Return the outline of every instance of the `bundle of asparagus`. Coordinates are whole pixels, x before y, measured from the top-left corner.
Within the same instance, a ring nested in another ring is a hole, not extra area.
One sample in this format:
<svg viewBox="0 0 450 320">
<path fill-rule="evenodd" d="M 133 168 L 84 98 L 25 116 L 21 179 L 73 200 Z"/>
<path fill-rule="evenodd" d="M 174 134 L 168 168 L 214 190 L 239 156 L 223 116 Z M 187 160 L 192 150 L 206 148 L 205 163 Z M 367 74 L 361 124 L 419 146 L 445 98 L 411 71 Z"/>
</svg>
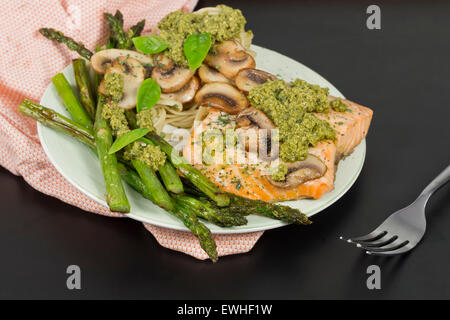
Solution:
<svg viewBox="0 0 450 320">
<path fill-rule="evenodd" d="M 109 123 L 103 118 L 102 113 L 107 97 L 97 92 L 99 75 L 95 75 L 93 85 L 89 76 L 84 59 L 77 59 L 73 64 L 80 102 L 62 73 L 53 77 L 53 82 L 72 119 L 66 117 L 52 110 L 28 100 L 24 100 L 18 108 L 23 115 L 30 117 L 49 127 L 74 138 L 91 148 L 97 153 L 101 165 L 106 187 L 106 201 L 112 211 L 126 213 L 130 211 L 130 206 L 122 184 L 122 179 L 143 196 L 174 215 L 198 238 L 200 244 L 213 262 L 217 261 L 218 257 L 215 243 L 210 231 L 198 218 L 204 219 L 222 227 L 238 226 L 247 224 L 246 215 L 257 214 L 292 223 L 307 225 L 311 222 L 298 210 L 289 207 L 242 198 L 238 196 L 224 193 L 213 183 L 192 166 L 167 142 L 153 131 L 139 139 L 142 143 L 159 147 L 166 155 L 168 160 L 158 170 L 158 174 L 147 164 L 137 159 L 127 161 L 118 153 L 108 153 L 113 141 L 113 137 Z M 132 38 L 140 35 L 145 25 L 145 19 L 125 32 L 123 28 L 123 16 L 118 10 L 115 15 L 104 14 L 110 28 L 110 36 L 106 47 L 111 48 L 131 49 L 133 47 Z M 66 44 L 68 48 L 77 52 L 85 59 L 89 59 L 93 54 L 83 45 L 53 29 L 44 28 L 39 31 L 49 39 Z M 137 127 L 134 111 L 127 111 L 126 114 L 129 125 L 133 128 Z"/>
</svg>

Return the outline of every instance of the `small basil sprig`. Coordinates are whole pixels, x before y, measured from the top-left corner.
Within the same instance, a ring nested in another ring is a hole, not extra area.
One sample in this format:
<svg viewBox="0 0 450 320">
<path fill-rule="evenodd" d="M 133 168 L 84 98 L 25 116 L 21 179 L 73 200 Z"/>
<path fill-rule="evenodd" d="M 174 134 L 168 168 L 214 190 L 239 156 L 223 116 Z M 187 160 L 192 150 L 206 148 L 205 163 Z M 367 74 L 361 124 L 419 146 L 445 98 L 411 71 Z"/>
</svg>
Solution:
<svg viewBox="0 0 450 320">
<path fill-rule="evenodd" d="M 189 64 L 190 69 L 193 70 L 197 69 L 201 64 L 207 55 L 210 49 L 211 45 L 211 35 L 208 33 L 201 33 L 197 34 L 193 34 L 187 37 L 184 43 L 184 50 L 185 56 Z"/>
<path fill-rule="evenodd" d="M 132 40 L 136 48 L 141 52 L 145 54 L 155 54 L 163 51 L 167 49 L 168 47 L 167 43 L 161 38 L 157 36 L 139 36 L 141 37 L 136 37 L 132 38 Z"/>
<path fill-rule="evenodd" d="M 112 154 L 120 150 L 131 143 L 145 136 L 150 130 L 149 128 L 139 128 L 125 133 L 116 139 L 110 148 L 108 154 Z"/>
<path fill-rule="evenodd" d="M 149 79 L 144 80 L 139 89 L 137 97 L 137 103 L 136 108 L 138 112 L 152 108 L 155 104 L 159 101 L 161 93 L 161 89 L 155 80 L 151 78 L 147 78 Z"/>
</svg>

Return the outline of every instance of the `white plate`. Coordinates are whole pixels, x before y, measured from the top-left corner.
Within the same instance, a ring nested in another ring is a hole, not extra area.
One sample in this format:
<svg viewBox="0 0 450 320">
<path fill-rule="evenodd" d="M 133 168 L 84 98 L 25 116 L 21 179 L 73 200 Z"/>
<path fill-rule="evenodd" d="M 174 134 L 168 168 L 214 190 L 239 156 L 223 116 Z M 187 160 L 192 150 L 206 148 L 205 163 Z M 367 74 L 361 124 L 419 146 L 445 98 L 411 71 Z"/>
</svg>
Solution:
<svg viewBox="0 0 450 320">
<path fill-rule="evenodd" d="M 99 162 L 92 150 L 72 138 L 59 133 L 38 123 L 38 132 L 41 143 L 49 159 L 59 172 L 76 188 L 93 200 L 106 206 L 104 194 L 104 183 Z M 300 209 L 309 216 L 313 215 L 323 210 L 338 200 L 352 185 L 356 180 L 364 163 L 366 147 L 364 139 L 350 156 L 339 163 L 335 183 L 335 189 L 317 200 L 302 200 L 285 202 L 284 204 Z M 251 46 L 257 52 L 256 63 L 258 68 L 269 72 L 287 80 L 300 78 L 323 87 L 329 87 L 331 96 L 344 97 L 332 84 L 315 72 L 298 62 L 276 52 L 257 46 Z M 188 230 L 181 222 L 173 216 L 144 198 L 125 184 L 126 191 L 131 205 L 131 213 L 126 216 L 133 219 L 159 226 L 177 230 Z M 264 217 L 252 215 L 248 217 L 248 225 L 229 228 L 222 228 L 209 223 L 205 223 L 213 233 L 238 233 L 251 232 L 272 229 L 286 225 L 286 223 Z M 68 114 L 58 96 L 54 86 L 50 83 L 41 100 L 41 104 L 67 116 Z M 72 66 L 68 66 L 63 72 L 71 85 L 75 88 L 75 79 Z"/>
</svg>

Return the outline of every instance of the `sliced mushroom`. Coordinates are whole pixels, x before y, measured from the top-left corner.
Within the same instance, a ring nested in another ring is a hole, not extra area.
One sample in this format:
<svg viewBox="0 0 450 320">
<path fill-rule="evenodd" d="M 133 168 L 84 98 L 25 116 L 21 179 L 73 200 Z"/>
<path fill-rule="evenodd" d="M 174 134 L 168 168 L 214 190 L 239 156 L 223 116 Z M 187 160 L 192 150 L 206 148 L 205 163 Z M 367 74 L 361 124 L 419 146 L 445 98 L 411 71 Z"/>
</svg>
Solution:
<svg viewBox="0 0 450 320">
<path fill-rule="evenodd" d="M 236 117 L 237 127 L 244 127 L 253 126 L 262 129 L 269 129 L 267 130 L 275 129 L 275 126 L 265 113 L 253 107 L 249 107 L 241 111 Z"/>
<path fill-rule="evenodd" d="M 174 100 L 180 102 L 181 104 L 189 102 L 193 100 L 197 91 L 199 87 L 199 82 L 198 78 L 194 76 L 185 86 L 178 91 L 171 93 L 162 93 L 160 99 L 163 100 Z"/>
<path fill-rule="evenodd" d="M 241 45 L 237 41 L 233 40 L 229 40 L 221 43 L 216 47 L 216 53 L 214 54 L 209 53 L 205 59 L 205 63 L 212 67 L 217 69 L 221 73 L 230 79 L 234 79 L 234 78 L 240 70 L 248 68 L 255 68 L 255 61 L 253 57 L 245 51 Z"/>
<path fill-rule="evenodd" d="M 196 103 L 202 106 L 214 107 L 224 111 L 230 114 L 236 114 L 248 106 L 248 101 L 246 97 L 241 92 L 231 85 L 226 83 L 216 82 L 212 82 L 204 85 L 197 93 L 195 97 Z"/>
<path fill-rule="evenodd" d="M 193 71 L 188 68 L 183 68 L 176 65 L 173 61 L 166 57 L 161 53 L 157 58 L 157 63 L 154 69 L 153 69 L 151 77 L 158 83 L 161 88 L 163 93 L 170 93 L 175 92 L 179 90 L 185 86 L 194 75 L 195 71 Z"/>
<path fill-rule="evenodd" d="M 313 180 L 321 177 L 325 174 L 327 169 L 324 163 L 320 159 L 315 156 L 310 154 L 304 161 L 290 162 L 283 163 L 289 168 L 284 181 L 274 181 L 269 175 L 267 178 L 272 185 L 283 188 L 292 188 L 311 180 Z"/>
<path fill-rule="evenodd" d="M 236 118 L 236 124 L 238 136 L 239 139 L 244 146 L 247 152 L 250 148 L 248 136 L 249 138 L 248 130 L 256 130 L 257 141 L 260 159 L 267 161 L 275 160 L 279 156 L 279 152 L 278 148 L 272 148 L 273 143 L 272 138 L 272 130 L 276 128 L 272 121 L 268 118 L 264 112 L 253 107 L 249 107 L 241 111 Z"/>
<path fill-rule="evenodd" d="M 127 57 L 132 58 L 138 61 L 146 68 L 153 68 L 153 63 L 151 57 L 145 55 L 132 50 L 116 49 L 106 49 L 108 50 L 103 50 L 96 53 L 91 57 L 90 62 L 92 67 L 97 73 L 104 74 L 106 70 L 113 61 L 120 57 Z"/>
<path fill-rule="evenodd" d="M 270 80 L 277 80 L 276 76 L 264 71 L 252 68 L 248 68 L 240 71 L 237 75 L 235 79 L 236 86 L 241 90 L 247 93 L 252 89 Z"/>
<path fill-rule="evenodd" d="M 139 88 L 145 78 L 145 70 L 141 63 L 133 58 L 125 57 L 121 56 L 114 60 L 111 64 L 106 71 L 106 74 L 111 73 L 118 73 L 122 75 L 124 82 L 123 91 L 123 95 L 121 99 L 117 103 L 118 107 L 125 109 L 131 109 L 135 107 L 137 102 L 137 96 Z M 103 79 L 99 86 L 98 91 L 103 94 L 108 95 L 104 81 Z"/>
<path fill-rule="evenodd" d="M 198 70 L 198 74 L 201 80 L 205 83 L 217 82 L 221 82 L 230 83 L 230 80 L 227 78 L 222 74 L 215 68 L 210 67 L 206 65 L 202 65 Z"/>
</svg>

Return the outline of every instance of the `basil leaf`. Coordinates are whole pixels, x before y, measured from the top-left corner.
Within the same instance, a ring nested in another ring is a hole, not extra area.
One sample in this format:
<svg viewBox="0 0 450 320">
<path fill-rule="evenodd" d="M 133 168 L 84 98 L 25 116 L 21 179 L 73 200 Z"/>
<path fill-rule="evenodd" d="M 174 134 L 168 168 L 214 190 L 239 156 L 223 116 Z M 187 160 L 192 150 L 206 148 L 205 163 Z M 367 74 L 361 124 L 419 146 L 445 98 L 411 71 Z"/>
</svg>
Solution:
<svg viewBox="0 0 450 320">
<path fill-rule="evenodd" d="M 144 80 L 139 89 L 137 99 L 137 105 L 136 107 L 138 112 L 149 109 L 155 105 L 159 101 L 161 93 L 161 89 L 155 80 L 151 78 L 147 78 L 149 79 Z"/>
<path fill-rule="evenodd" d="M 187 37 L 184 43 L 184 50 L 185 56 L 188 61 L 190 69 L 193 70 L 197 69 L 201 64 L 207 55 L 210 49 L 211 45 L 211 35 L 208 33 L 202 33 L 198 34 L 193 34 Z"/>
<path fill-rule="evenodd" d="M 112 154 L 120 150 L 131 143 L 141 138 L 147 134 L 150 130 L 149 128 L 140 128 L 125 133 L 116 139 L 110 148 L 108 154 Z"/>
<path fill-rule="evenodd" d="M 167 49 L 168 47 L 167 43 L 161 38 L 157 36 L 139 36 L 141 37 L 136 37 L 132 38 L 132 40 L 136 48 L 141 52 L 145 54 L 153 54 L 161 52 Z"/>
</svg>

